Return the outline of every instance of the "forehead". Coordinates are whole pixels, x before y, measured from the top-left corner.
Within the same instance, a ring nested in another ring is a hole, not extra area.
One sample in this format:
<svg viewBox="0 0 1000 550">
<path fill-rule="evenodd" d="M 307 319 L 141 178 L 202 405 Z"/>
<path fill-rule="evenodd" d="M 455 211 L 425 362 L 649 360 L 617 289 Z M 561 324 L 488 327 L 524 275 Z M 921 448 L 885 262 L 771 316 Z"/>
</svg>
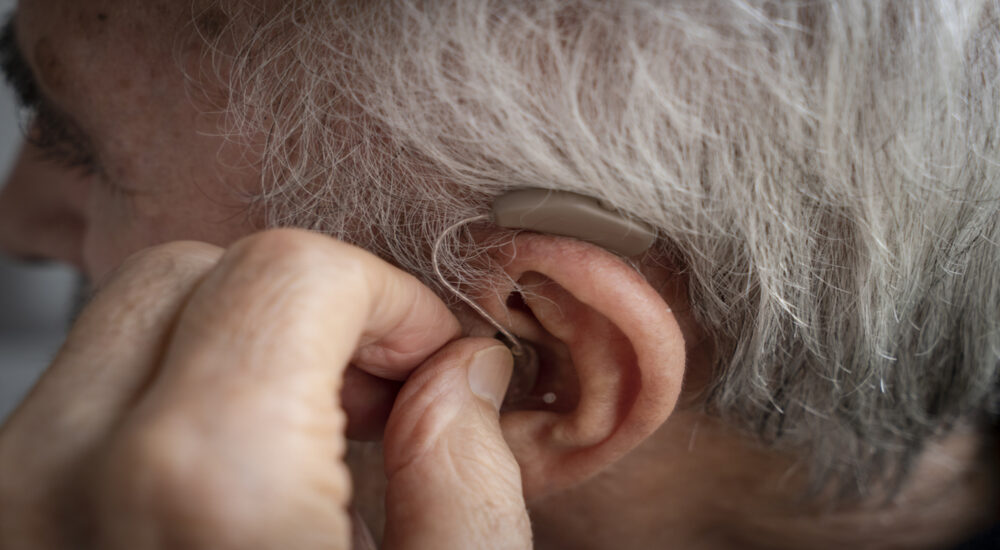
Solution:
<svg viewBox="0 0 1000 550">
<path fill-rule="evenodd" d="M 83 2 L 76 0 L 35 0 L 28 2 L 20 2 L 17 11 L 18 30 L 26 37 L 72 42 L 82 39 L 120 43 L 126 41 L 135 45 L 137 37 L 144 37 L 145 50 L 154 51 L 164 46 L 163 38 L 176 33 L 184 20 L 190 21 L 194 4 L 185 1 L 141 0 L 90 0 Z M 30 42 L 21 45 L 31 47 Z"/>
<path fill-rule="evenodd" d="M 207 96 L 201 86 L 200 64 L 207 34 L 197 21 L 207 10 L 188 0 L 161 1 L 123 0 L 28 0 L 19 6 L 15 23 L 19 46 L 45 96 L 80 127 L 88 137 L 108 179 L 150 193 L 183 187 L 201 167 L 212 165 L 221 145 L 207 137 L 219 134 L 216 120 L 204 114 L 206 106 L 195 101 Z M 170 181 L 172 187 L 160 183 Z"/>
<path fill-rule="evenodd" d="M 196 35 L 192 23 L 196 18 L 198 6 L 189 1 L 135 0 L 34 0 L 21 2 L 17 9 L 16 24 L 19 43 L 25 55 L 35 68 L 42 85 L 51 92 L 58 94 L 89 80 L 87 76 L 97 71 L 111 75 L 122 72 L 135 74 L 139 65 L 129 64 L 129 60 L 145 60 L 143 64 L 148 71 L 154 70 L 186 46 L 183 39 L 186 34 Z M 192 32 L 182 33 L 188 27 Z"/>
</svg>

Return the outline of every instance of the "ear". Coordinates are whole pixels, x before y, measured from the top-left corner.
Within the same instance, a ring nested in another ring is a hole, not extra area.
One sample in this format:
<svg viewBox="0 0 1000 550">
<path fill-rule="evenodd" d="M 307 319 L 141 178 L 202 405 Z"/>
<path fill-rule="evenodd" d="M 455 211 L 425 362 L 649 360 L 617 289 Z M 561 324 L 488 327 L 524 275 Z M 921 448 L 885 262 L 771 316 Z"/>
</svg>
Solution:
<svg viewBox="0 0 1000 550">
<path fill-rule="evenodd" d="M 678 399 L 685 370 L 685 342 L 683 332 L 669 305 L 646 278 L 620 258 L 596 246 L 574 240 L 538 234 L 522 234 L 494 255 L 511 279 L 508 287 L 479 301 L 495 319 L 506 321 L 511 330 L 537 352 L 539 369 L 530 398 L 508 404 L 501 419 L 504 435 L 521 467 L 526 497 L 531 501 L 582 482 L 619 460 L 653 434 L 672 413 Z"/>
</svg>

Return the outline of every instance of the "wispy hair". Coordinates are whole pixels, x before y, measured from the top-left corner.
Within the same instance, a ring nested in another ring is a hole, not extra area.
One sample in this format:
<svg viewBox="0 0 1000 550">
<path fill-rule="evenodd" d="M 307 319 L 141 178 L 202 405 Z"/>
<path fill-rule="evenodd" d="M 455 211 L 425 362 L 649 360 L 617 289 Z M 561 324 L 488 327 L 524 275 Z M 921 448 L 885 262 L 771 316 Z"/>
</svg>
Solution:
<svg viewBox="0 0 1000 550">
<path fill-rule="evenodd" d="M 263 180 L 257 201 L 271 226 L 306 226 L 362 244 L 433 284 L 429 245 L 453 222 L 488 211 L 492 198 L 512 188 L 531 187 L 573 191 L 594 197 L 656 227 L 660 236 L 653 260 L 676 265 L 687 281 L 690 304 L 714 351 L 714 383 L 703 401 L 706 410 L 773 446 L 798 452 L 819 482 L 834 479 L 853 490 L 901 473 L 927 442 L 960 423 L 995 413 L 1000 343 L 1000 161 L 997 130 L 1000 33 L 995 0 L 888 1 L 622 0 L 287 1 L 265 10 L 220 0 L 197 17 L 223 85 L 226 132 L 248 139 L 261 136 Z M 459 232 L 445 270 L 468 285 L 492 280 L 462 245 Z"/>
</svg>

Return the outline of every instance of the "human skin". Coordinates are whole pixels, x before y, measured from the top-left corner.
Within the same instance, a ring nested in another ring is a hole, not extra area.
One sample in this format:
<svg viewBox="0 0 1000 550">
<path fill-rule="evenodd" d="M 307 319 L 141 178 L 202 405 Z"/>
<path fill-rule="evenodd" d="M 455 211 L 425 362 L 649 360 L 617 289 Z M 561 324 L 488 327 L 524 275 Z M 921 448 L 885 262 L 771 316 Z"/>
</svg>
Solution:
<svg viewBox="0 0 1000 550">
<path fill-rule="evenodd" d="M 406 491 L 389 501 L 390 508 L 420 513 L 390 514 L 391 548 L 456 547 L 529 548 L 530 534 L 515 461 L 501 439 L 497 410 L 513 362 L 506 348 L 492 339 L 455 339 L 459 326 L 444 304 L 413 277 L 358 249 L 316 234 L 281 229 L 245 238 L 225 251 L 205 243 L 179 242 L 149 249 L 125 261 L 85 310 L 49 371 L 0 431 L 0 545 L 28 549 L 83 547 L 106 548 L 365 548 L 352 540 L 349 475 L 343 462 L 345 414 L 337 397 L 348 361 L 365 371 L 407 381 L 389 419 L 389 426 L 415 418 L 444 419 L 387 440 L 386 471 L 391 487 L 421 479 L 420 491 Z M 447 455 L 457 442 L 481 448 L 474 461 Z M 456 517 L 464 519 L 432 530 L 433 518 Z M 472 483 L 483 488 L 481 493 L 460 490 Z M 489 503 L 469 500 L 487 494 Z M 428 402 L 424 395 L 446 395 Z"/>
<path fill-rule="evenodd" d="M 46 92 L 88 135 L 98 162 L 94 176 L 40 162 L 33 149 L 26 149 L 0 201 L 0 246 L 17 256 L 61 259 L 77 265 L 94 281 L 103 282 L 132 254 L 153 245 L 181 240 L 198 241 L 228 249 L 241 238 L 261 228 L 242 198 L 256 191 L 259 180 L 251 150 L 241 150 L 216 135 L 218 122 L 191 100 L 183 71 L 195 69 L 200 58 L 196 39 L 181 32 L 192 12 L 177 2 L 151 2 L 42 0 L 23 4 L 18 15 L 20 42 Z M 533 504 L 534 524 L 540 542 L 557 548 L 646 547 L 669 540 L 681 547 L 710 546 L 819 547 L 817 539 L 836 547 L 879 538 L 886 541 L 952 540 L 980 520 L 971 511 L 984 499 L 980 493 L 942 492 L 941 486 L 965 487 L 975 482 L 961 465 L 916 488 L 916 510 L 896 508 L 827 514 L 818 522 L 816 510 L 799 507 L 789 458 L 760 448 L 692 410 L 673 411 L 673 401 L 668 409 L 646 411 L 659 422 L 669 415 L 670 421 L 635 449 L 610 449 L 608 454 L 619 457 L 610 472 L 574 486 L 569 482 Z M 974 463 L 975 438 L 962 433 L 943 453 L 957 465 Z M 705 375 L 695 344 L 689 342 L 684 381 L 693 396 Z M 548 450 L 521 442 L 516 452 L 530 462 Z M 568 245 L 544 245 L 547 252 L 579 252 L 597 258 L 596 253 Z M 684 312 L 683 293 L 666 291 L 675 312 Z M 686 334 L 697 334 L 689 318 L 678 322 Z M 539 267 L 533 264 L 521 266 L 524 272 Z M 657 288 L 672 286 L 665 278 Z M 529 431 L 508 429 L 509 434 Z"/>
<path fill-rule="evenodd" d="M 241 199 L 257 181 L 257 174 L 227 163 L 225 141 L 212 135 L 216 124 L 193 105 L 169 46 L 185 12 L 171 4 L 30 2 L 18 9 L 18 35 L 43 92 L 87 134 L 96 162 L 90 175 L 49 162 L 33 145 L 26 146 L 2 195 L 2 247 L 14 256 L 63 260 L 80 268 L 100 289 L 41 383 L 5 425 L 0 436 L 2 547 L 59 548 L 84 544 L 110 548 L 141 548 L 180 543 L 187 547 L 350 547 L 352 529 L 344 508 L 353 495 L 343 462 L 346 422 L 365 426 L 367 409 L 339 401 L 339 390 L 350 359 L 354 397 L 386 393 L 365 390 L 363 370 L 396 380 L 413 379 L 402 395 L 433 391 L 453 396 L 430 404 L 411 399 L 406 416 L 437 413 L 445 426 L 407 434 L 407 445 L 397 445 L 406 462 L 386 472 L 402 483 L 414 476 L 427 481 L 431 497 L 450 478 L 433 470 L 435 460 L 462 465 L 440 454 L 451 436 L 482 443 L 501 457 L 477 456 L 477 467 L 493 464 L 497 471 L 447 470 L 471 476 L 461 486 L 491 478 L 488 508 L 454 496 L 444 505 L 411 491 L 397 498 L 396 508 L 467 520 L 450 525 L 478 533 L 426 529 L 427 519 L 416 513 L 389 524 L 398 540 L 392 547 L 409 548 L 421 541 L 438 546 L 526 547 L 529 536 L 517 469 L 500 435 L 495 412 L 469 416 L 480 407 L 457 376 L 479 352 L 500 345 L 494 340 L 460 339 L 458 323 L 436 296 L 411 277 L 361 251 L 328 238 L 297 232 L 267 232 L 236 242 L 258 229 Z M 365 334 L 364 305 L 389 324 L 382 335 Z M 93 503 L 95 512 L 68 520 L 62 509 Z M 473 510 L 484 510 L 497 532 L 476 523 Z M 209 444 L 197 433 L 211 423 L 216 433 Z M 220 358 L 210 369 L 197 367 L 214 354 Z M 174 353 L 195 357 L 169 366 Z M 493 370 L 502 377 L 504 360 L 493 359 Z M 240 508 L 240 502 L 269 502 L 268 506 Z M 457 410 L 465 421 L 443 422 Z M 225 378 L 211 372 L 221 367 L 232 372 Z M 377 342 L 387 337 L 397 342 L 388 348 Z M 516 511 L 505 517 L 505 501 Z M 186 461 L 203 465 L 192 472 Z M 253 475 L 230 475 L 248 468 Z M 89 379 L 84 389 L 72 381 Z"/>
<path fill-rule="evenodd" d="M 258 228 L 240 197 L 254 190 L 259 175 L 228 162 L 224 139 L 218 136 L 216 122 L 191 103 L 185 79 L 173 56 L 171 32 L 178 33 L 185 10 L 158 3 L 42 1 L 26 3 L 18 8 L 18 28 L 25 57 L 32 61 L 40 86 L 60 109 L 69 114 L 91 142 L 96 163 L 93 175 L 46 165 L 29 149 L 22 156 L 4 194 L 43 193 L 62 198 L 62 219 L 71 218 L 76 223 L 53 227 L 50 216 L 23 216 L 1 211 L 6 224 L 35 224 L 4 228 L 2 246 L 16 254 L 65 260 L 80 266 L 90 280 L 99 281 L 131 254 L 145 247 L 176 240 L 194 240 L 225 246 Z M 41 201 L 4 200 L 7 209 Z M 25 235 L 45 233 L 51 238 L 26 240 Z M 198 52 L 189 50 L 192 62 Z"/>
</svg>

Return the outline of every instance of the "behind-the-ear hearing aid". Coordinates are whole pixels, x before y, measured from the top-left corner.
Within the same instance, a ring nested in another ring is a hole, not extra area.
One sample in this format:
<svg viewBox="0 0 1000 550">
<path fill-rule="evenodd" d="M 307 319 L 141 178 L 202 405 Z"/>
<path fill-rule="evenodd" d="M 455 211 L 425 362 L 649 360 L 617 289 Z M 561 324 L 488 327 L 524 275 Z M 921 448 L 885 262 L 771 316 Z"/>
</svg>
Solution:
<svg viewBox="0 0 1000 550">
<path fill-rule="evenodd" d="M 471 223 L 490 221 L 502 228 L 524 230 L 575 238 L 597 245 L 624 256 L 636 256 L 648 250 L 655 241 L 656 232 L 646 224 L 623 215 L 606 206 L 596 199 L 569 192 L 538 189 L 523 189 L 509 192 L 494 199 L 490 215 L 477 216 L 463 220 L 446 229 L 433 245 L 432 260 L 437 277 L 446 287 L 496 328 L 515 358 L 515 368 L 528 374 L 537 373 L 539 367 L 536 353 L 522 342 L 480 306 L 463 294 L 446 280 L 439 267 L 440 248 L 448 235 L 458 228 Z M 523 393 L 531 389 L 512 387 L 509 392 Z M 547 395 L 543 398 L 549 404 L 555 399 L 555 395 Z"/>
<path fill-rule="evenodd" d="M 655 241 L 656 233 L 646 224 L 624 216 L 605 206 L 596 199 L 569 192 L 537 189 L 525 189 L 501 195 L 493 202 L 492 213 L 493 222 L 500 227 L 526 230 L 575 238 L 594 244 L 624 256 L 635 256 L 648 250 Z"/>
</svg>

